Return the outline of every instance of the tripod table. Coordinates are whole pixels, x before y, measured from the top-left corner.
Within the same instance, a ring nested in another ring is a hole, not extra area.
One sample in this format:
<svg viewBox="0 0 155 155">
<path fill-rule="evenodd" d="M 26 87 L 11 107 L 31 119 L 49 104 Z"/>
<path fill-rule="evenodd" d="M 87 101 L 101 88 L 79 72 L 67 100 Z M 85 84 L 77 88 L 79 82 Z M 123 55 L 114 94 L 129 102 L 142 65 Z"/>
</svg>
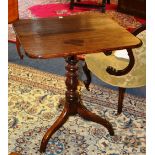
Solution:
<svg viewBox="0 0 155 155">
<path fill-rule="evenodd" d="M 43 138 L 41 144 L 40 148 L 40 152 L 45 152 L 46 147 L 48 142 L 50 138 L 67 120 L 69 116 L 73 115 L 78 114 L 85 119 L 98 123 L 106 127 L 110 134 L 110 135 L 114 135 L 114 131 L 112 125 L 106 120 L 88 110 L 82 103 L 80 99 L 80 95 L 77 90 L 78 82 L 78 77 L 77 73 L 78 69 L 77 64 L 78 60 L 76 56 L 80 54 L 95 53 L 100 52 L 104 52 L 112 50 L 128 48 L 132 48 L 141 46 L 141 41 L 111 19 L 102 13 L 86 13 L 84 14 L 74 15 L 62 17 L 58 17 L 38 19 L 21 19 L 13 24 L 16 34 L 27 56 L 31 58 L 44 59 L 49 59 L 57 57 L 64 57 L 66 62 L 66 84 L 65 103 L 64 108 L 61 114 L 52 126 L 48 129 Z"/>
</svg>

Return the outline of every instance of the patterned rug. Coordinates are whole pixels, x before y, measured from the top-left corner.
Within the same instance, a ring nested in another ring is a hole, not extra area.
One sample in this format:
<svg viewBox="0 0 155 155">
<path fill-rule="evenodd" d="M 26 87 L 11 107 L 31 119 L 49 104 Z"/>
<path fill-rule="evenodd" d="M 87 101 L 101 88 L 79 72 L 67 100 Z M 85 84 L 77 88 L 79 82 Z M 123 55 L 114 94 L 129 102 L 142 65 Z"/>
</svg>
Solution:
<svg viewBox="0 0 155 155">
<path fill-rule="evenodd" d="M 122 155 L 141 155 L 146 154 L 145 139 L 145 99 L 130 95 L 125 95 L 123 112 L 120 116 L 116 116 L 118 92 L 105 88 L 94 85 L 90 85 L 91 92 L 87 91 L 80 82 L 80 91 L 82 96 L 83 104 L 90 110 L 111 122 L 115 131 L 115 136 L 110 136 L 106 128 L 98 124 L 84 120 L 77 115 L 70 117 L 64 125 L 53 135 L 48 144 L 45 155 Z M 8 85 L 9 93 L 9 110 L 8 114 L 9 122 L 9 152 L 19 152 L 23 155 L 40 155 L 39 148 L 42 138 L 45 132 L 53 123 L 62 111 L 64 99 L 65 87 L 64 83 L 65 79 L 64 77 L 39 71 L 29 67 L 25 67 L 9 63 L 9 81 Z"/>
<path fill-rule="evenodd" d="M 83 13 L 87 11 L 92 12 L 96 11 L 100 12 L 100 10 L 79 7 L 75 7 L 74 10 L 71 11 L 69 8 L 69 3 L 66 3 L 66 0 L 65 0 L 63 4 L 62 1 L 58 0 L 34 0 L 36 1 L 29 0 L 25 1 L 21 0 L 19 0 L 19 15 L 20 19 L 31 18 L 42 18 L 56 16 L 60 16 L 73 15 L 79 13 Z M 132 30 L 139 26 L 140 24 L 145 22 L 145 20 L 129 15 L 124 14 L 116 11 L 117 7 L 117 5 L 113 4 L 107 4 L 106 7 L 106 14 L 109 16 L 121 25 L 128 29 L 128 30 Z M 9 41 L 14 42 L 16 41 L 14 32 L 12 26 L 12 24 L 9 24 L 8 29 L 8 37 Z M 89 3 L 91 2 L 86 2 Z"/>
</svg>

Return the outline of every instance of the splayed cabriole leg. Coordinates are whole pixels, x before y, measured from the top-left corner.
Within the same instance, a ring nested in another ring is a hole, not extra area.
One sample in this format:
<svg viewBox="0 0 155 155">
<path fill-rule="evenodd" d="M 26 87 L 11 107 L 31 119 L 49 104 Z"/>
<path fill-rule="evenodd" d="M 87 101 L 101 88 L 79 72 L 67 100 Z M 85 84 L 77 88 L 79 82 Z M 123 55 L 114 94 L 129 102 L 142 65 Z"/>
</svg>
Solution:
<svg viewBox="0 0 155 155">
<path fill-rule="evenodd" d="M 110 125 L 110 121 L 109 123 L 106 119 L 104 119 L 97 115 L 91 112 L 87 109 L 86 108 L 84 105 L 80 104 L 79 103 L 78 110 L 78 114 L 82 117 L 87 120 L 89 120 L 102 125 L 105 127 L 106 127 L 112 137 L 114 135 L 114 131 L 111 124 Z"/>
<path fill-rule="evenodd" d="M 52 126 L 48 129 L 43 138 L 41 143 L 40 150 L 41 154 L 43 152 L 45 152 L 46 147 L 49 140 L 52 135 L 65 123 L 68 118 L 69 114 L 68 111 L 69 110 L 65 108 L 62 112 L 60 116 L 59 117 Z"/>
<path fill-rule="evenodd" d="M 66 99 L 63 112 L 61 114 L 59 117 L 52 126 L 48 129 L 43 138 L 41 143 L 40 150 L 41 154 L 43 152 L 45 152 L 46 147 L 49 140 L 52 135 L 66 122 L 69 116 L 69 115 L 73 115 L 77 114 L 77 109 L 78 103 L 80 100 L 79 94 L 77 90 L 78 82 L 78 77 L 77 72 L 78 68 L 76 64 L 78 62 L 74 56 L 69 56 L 71 57 L 67 57 L 66 60 L 67 63 L 66 68 L 67 73 L 66 74 L 66 86 L 67 90 L 65 96 L 66 94 Z"/>
<path fill-rule="evenodd" d="M 67 72 L 66 75 L 66 82 L 65 80 L 67 90 L 65 94 L 66 99 L 63 112 L 61 114 L 54 124 L 48 129 L 42 140 L 40 148 L 40 152 L 45 152 L 46 147 L 49 140 L 52 135 L 65 123 L 70 115 L 76 115 L 77 113 L 82 117 L 86 119 L 100 124 L 106 127 L 111 135 L 114 135 L 114 132 L 112 126 L 107 120 L 103 119 L 95 114 L 87 110 L 81 103 L 79 92 L 77 91 L 78 81 L 78 69 L 77 64 L 78 60 L 77 60 L 76 56 L 70 56 L 66 58 L 67 65 L 65 66 Z"/>
</svg>

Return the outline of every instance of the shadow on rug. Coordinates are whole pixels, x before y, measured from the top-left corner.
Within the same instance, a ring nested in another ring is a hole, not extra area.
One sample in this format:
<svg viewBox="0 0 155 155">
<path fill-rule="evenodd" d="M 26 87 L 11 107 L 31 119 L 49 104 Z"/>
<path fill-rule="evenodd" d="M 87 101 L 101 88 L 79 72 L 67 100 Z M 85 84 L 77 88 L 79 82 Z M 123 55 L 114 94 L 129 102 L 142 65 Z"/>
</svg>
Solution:
<svg viewBox="0 0 155 155">
<path fill-rule="evenodd" d="M 67 122 L 53 135 L 48 144 L 45 155 L 104 155 L 122 155 L 126 154 L 133 155 L 141 155 L 146 153 L 145 142 L 145 99 L 125 94 L 123 113 L 119 116 L 116 115 L 118 92 L 105 88 L 94 85 L 89 86 L 91 90 L 89 93 L 80 82 L 81 87 L 80 91 L 82 96 L 83 104 L 90 110 L 111 122 L 115 131 L 115 136 L 110 136 L 106 128 L 98 124 L 81 119 L 78 115 L 69 118 Z M 65 87 L 65 78 L 60 76 L 39 71 L 34 69 L 13 64 L 9 64 L 9 110 L 8 114 L 9 122 L 9 152 L 18 152 L 24 155 L 40 155 L 39 150 L 40 143 L 45 132 L 53 123 L 62 111 L 64 99 Z"/>
</svg>

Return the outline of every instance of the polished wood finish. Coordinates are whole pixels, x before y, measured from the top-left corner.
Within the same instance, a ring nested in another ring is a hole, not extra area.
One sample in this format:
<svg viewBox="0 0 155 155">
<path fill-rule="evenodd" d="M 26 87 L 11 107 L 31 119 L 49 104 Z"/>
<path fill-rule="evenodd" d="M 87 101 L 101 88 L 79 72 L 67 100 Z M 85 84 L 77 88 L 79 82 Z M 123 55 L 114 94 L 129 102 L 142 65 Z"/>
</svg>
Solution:
<svg viewBox="0 0 155 155">
<path fill-rule="evenodd" d="M 77 73 L 78 69 L 77 64 L 78 60 L 77 60 L 76 56 L 70 56 L 66 58 L 66 64 L 67 62 L 66 68 L 65 66 L 67 72 L 66 75 L 66 84 L 67 90 L 65 94 L 66 96 L 66 101 L 64 107 L 64 108 L 61 114 L 52 126 L 48 129 L 43 138 L 41 143 L 40 150 L 41 153 L 45 151 L 47 144 L 51 136 L 65 123 L 70 115 L 74 115 L 78 114 L 85 119 L 88 120 L 98 123 L 106 127 L 110 134 L 110 135 L 114 135 L 114 131 L 111 124 L 105 119 L 104 119 L 97 115 L 89 111 L 81 102 L 79 92 L 77 91 L 78 81 L 78 75 Z"/>
<path fill-rule="evenodd" d="M 84 105 L 80 104 L 78 106 L 78 114 L 82 117 L 87 120 L 92 121 L 96 123 L 100 124 L 107 128 L 107 130 L 108 130 L 110 135 L 113 136 L 114 135 L 114 131 L 111 123 L 105 119 L 102 118 L 94 113 L 90 112 Z"/>
<path fill-rule="evenodd" d="M 118 3 L 117 10 L 121 12 L 136 16 L 143 18 L 146 18 L 146 0 L 118 0 Z"/>
<path fill-rule="evenodd" d="M 141 41 L 135 37 L 104 14 L 95 13 L 93 14 L 88 13 L 79 15 L 68 16 L 61 18 L 57 17 L 45 19 L 26 19 L 20 20 L 14 23 L 14 29 L 20 42 L 22 45 L 27 55 L 32 58 L 41 58 L 45 59 L 47 58 L 64 57 L 67 63 L 66 67 L 66 87 L 67 89 L 65 95 L 66 102 L 65 103 L 64 108 L 61 114 L 52 126 L 48 129 L 43 138 L 41 144 L 40 148 L 40 152 L 45 152 L 46 147 L 49 139 L 67 120 L 70 115 L 78 114 L 82 117 L 86 119 L 100 124 L 106 127 L 110 134 L 110 135 L 114 135 L 114 131 L 111 124 L 106 120 L 89 111 L 82 103 L 79 92 L 77 90 L 78 82 L 78 78 L 77 55 L 81 54 L 92 53 L 96 53 L 102 51 L 108 51 L 116 49 L 120 49 L 132 47 L 138 47 L 141 45 Z"/>
<path fill-rule="evenodd" d="M 8 0 L 8 22 L 9 24 L 13 23 L 18 20 L 19 20 L 18 4 L 18 0 Z M 23 56 L 20 49 L 20 43 L 17 37 L 16 38 L 16 46 L 17 52 L 21 60 L 22 58 L 23 60 Z"/>
<path fill-rule="evenodd" d="M 65 103 L 65 106 L 63 110 L 61 114 L 52 126 L 48 129 L 43 138 L 40 146 L 40 150 L 41 154 L 43 152 L 45 152 L 47 144 L 52 135 L 66 122 L 69 116 L 69 111 L 70 109 L 66 107 L 67 106 Z"/>
<path fill-rule="evenodd" d="M 97 13 L 89 14 L 91 13 L 87 13 L 83 15 L 66 16 L 62 18 L 57 17 L 44 19 L 23 19 L 18 21 L 13 24 L 17 35 L 19 36 L 19 40 L 23 47 L 27 55 L 32 58 L 46 58 L 63 57 L 76 54 L 76 55 L 81 54 L 92 53 L 104 51 L 108 51 L 117 49 L 132 48 L 141 46 L 141 41 L 135 37 L 122 27 L 120 26 L 114 21 L 105 15 Z"/>
</svg>

